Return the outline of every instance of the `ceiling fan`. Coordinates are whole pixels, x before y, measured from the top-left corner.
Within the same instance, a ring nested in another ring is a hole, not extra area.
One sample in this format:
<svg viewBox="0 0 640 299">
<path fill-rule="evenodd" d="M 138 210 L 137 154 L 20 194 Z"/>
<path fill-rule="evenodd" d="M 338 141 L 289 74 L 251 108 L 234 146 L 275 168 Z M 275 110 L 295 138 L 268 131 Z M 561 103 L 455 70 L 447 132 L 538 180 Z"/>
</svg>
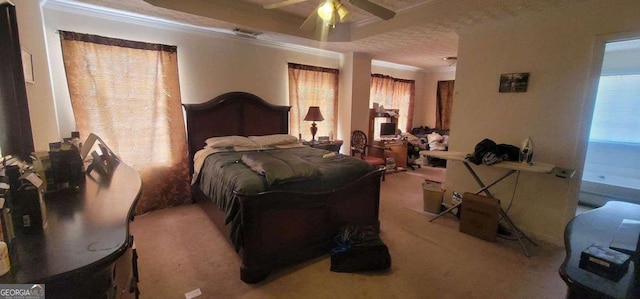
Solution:
<svg viewBox="0 0 640 299">
<path fill-rule="evenodd" d="M 314 29 L 319 17 L 326 24 L 334 28 L 337 21 L 344 22 L 349 14 L 349 12 L 346 7 L 342 4 L 340 0 L 322 0 L 318 7 L 310 14 L 300 27 L 301 29 L 310 31 Z M 379 5 L 368 0 L 348 0 L 349 3 L 354 6 L 364 10 L 375 16 L 385 20 L 389 20 L 395 16 L 395 12 Z M 306 1 L 308 0 L 287 0 L 262 6 L 267 9 L 273 9 Z"/>
</svg>

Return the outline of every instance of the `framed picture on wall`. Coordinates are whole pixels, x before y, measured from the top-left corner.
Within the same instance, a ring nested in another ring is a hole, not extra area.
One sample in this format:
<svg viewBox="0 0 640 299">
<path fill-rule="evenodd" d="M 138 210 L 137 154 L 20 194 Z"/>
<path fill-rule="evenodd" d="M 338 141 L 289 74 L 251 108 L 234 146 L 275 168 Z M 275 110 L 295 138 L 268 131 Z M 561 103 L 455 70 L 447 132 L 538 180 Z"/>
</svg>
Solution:
<svg viewBox="0 0 640 299">
<path fill-rule="evenodd" d="M 34 83 L 34 75 L 33 70 L 32 57 L 31 53 L 26 50 L 27 49 L 21 48 L 22 63 L 25 81 L 27 83 Z"/>
<path fill-rule="evenodd" d="M 499 93 L 508 92 L 526 92 L 527 90 L 529 75 L 529 73 L 510 73 L 506 74 L 501 74 L 500 76 Z"/>
</svg>

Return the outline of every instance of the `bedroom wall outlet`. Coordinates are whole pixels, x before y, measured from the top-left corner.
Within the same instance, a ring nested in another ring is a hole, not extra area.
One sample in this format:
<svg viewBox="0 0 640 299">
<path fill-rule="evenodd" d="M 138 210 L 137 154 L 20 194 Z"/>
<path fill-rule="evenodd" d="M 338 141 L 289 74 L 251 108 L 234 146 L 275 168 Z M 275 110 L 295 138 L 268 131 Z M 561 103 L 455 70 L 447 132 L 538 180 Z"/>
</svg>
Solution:
<svg viewBox="0 0 640 299">
<path fill-rule="evenodd" d="M 553 172 L 557 177 L 566 178 L 571 178 L 575 174 L 575 170 L 574 169 L 570 169 L 555 167 L 553 171 Z"/>
</svg>

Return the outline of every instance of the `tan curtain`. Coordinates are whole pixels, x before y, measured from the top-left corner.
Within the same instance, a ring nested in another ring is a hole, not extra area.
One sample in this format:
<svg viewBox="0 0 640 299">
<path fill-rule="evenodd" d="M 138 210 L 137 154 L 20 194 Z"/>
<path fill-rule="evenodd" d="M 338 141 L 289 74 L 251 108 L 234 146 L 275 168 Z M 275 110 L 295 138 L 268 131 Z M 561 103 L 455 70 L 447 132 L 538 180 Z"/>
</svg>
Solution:
<svg viewBox="0 0 640 299">
<path fill-rule="evenodd" d="M 291 107 L 290 118 L 290 134 L 297 137 L 301 135 L 303 139 L 311 140 L 311 131 L 310 133 L 311 122 L 303 121 L 310 106 L 319 106 L 324 119 L 323 121 L 316 122 L 318 130 L 316 136 L 335 136 L 337 126 L 338 92 L 338 87 L 339 73 L 337 69 L 333 69 L 290 63 L 288 65 L 289 89 L 289 98 Z"/>
<path fill-rule="evenodd" d="M 454 91 L 454 86 L 455 80 L 450 80 L 446 81 L 438 81 L 437 93 L 436 110 L 436 128 L 444 130 L 450 130 L 450 120 L 451 116 L 452 106 Z"/>
<path fill-rule="evenodd" d="M 138 214 L 152 210 L 191 202 L 186 142 L 179 87 L 176 47 L 123 40 L 70 32 L 60 32 L 66 75 L 77 128 L 84 139 L 92 132 L 101 137 L 114 152 L 126 163 L 140 172 L 143 184 L 141 196 L 134 212 Z"/>
<path fill-rule="evenodd" d="M 413 119 L 415 95 L 415 81 L 411 80 L 399 79 L 384 75 L 378 74 L 372 74 L 371 78 L 370 97 L 370 107 L 373 107 L 373 103 L 377 103 L 388 109 L 399 109 L 398 128 L 405 132 L 409 132 L 413 123 Z"/>
</svg>

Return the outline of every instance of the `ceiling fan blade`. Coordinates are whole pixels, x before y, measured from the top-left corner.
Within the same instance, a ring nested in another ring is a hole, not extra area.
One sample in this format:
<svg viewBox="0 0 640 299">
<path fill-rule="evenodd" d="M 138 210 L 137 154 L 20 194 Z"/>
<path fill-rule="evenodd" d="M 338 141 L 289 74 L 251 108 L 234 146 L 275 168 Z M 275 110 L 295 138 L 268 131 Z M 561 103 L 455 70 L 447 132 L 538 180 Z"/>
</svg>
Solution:
<svg viewBox="0 0 640 299">
<path fill-rule="evenodd" d="M 266 9 L 273 9 L 290 5 L 306 1 L 308 0 L 286 0 L 284 1 L 278 2 L 276 3 L 263 5 L 263 8 Z"/>
<path fill-rule="evenodd" d="M 316 28 L 319 17 L 315 9 L 305 20 L 301 26 L 300 27 L 301 30 L 308 31 L 312 31 Z"/>
<path fill-rule="evenodd" d="M 396 13 L 386 8 L 374 3 L 367 0 L 349 0 L 350 4 L 362 9 L 384 20 L 388 20 L 394 17 Z"/>
</svg>

